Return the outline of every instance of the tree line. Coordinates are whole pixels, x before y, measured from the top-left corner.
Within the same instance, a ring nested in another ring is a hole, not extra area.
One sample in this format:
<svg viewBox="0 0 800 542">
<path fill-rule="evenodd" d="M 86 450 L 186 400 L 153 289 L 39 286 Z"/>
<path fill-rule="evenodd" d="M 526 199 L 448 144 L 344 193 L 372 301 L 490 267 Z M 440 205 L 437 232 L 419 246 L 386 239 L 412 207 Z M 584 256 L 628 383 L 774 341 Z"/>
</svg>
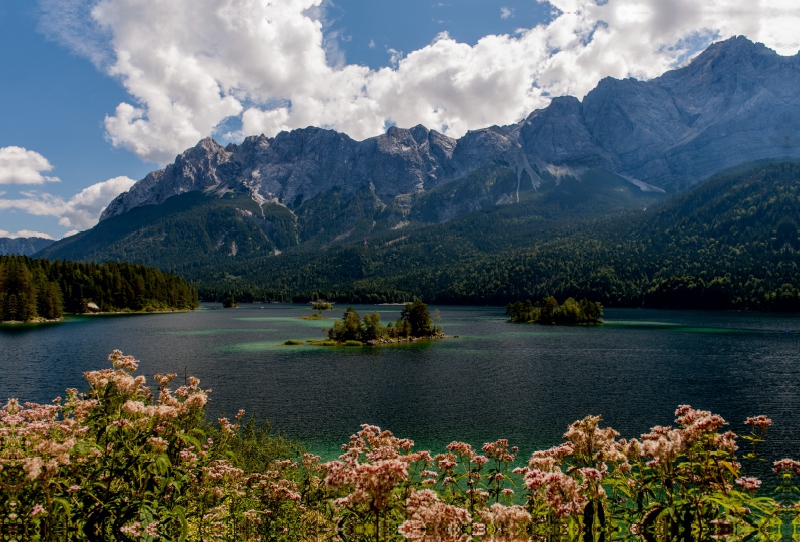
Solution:
<svg viewBox="0 0 800 542">
<path fill-rule="evenodd" d="M 175 310 L 188 310 L 199 306 L 197 289 L 178 276 L 140 265 L 117 262 L 109 262 L 104 264 L 38 259 L 33 259 L 23 256 L 0 256 L 0 320 L 5 321 L 34 321 L 38 319 L 57 320 L 64 313 L 83 314 L 91 311 L 100 312 Z"/>
<path fill-rule="evenodd" d="M 797 220 L 800 213 L 800 163 L 784 162 L 756 166 L 748 171 L 718 176 L 654 209 L 601 218 L 579 219 L 571 214 L 563 221 L 541 216 L 531 207 L 528 215 L 519 215 L 523 207 L 476 212 L 445 224 L 408 231 L 404 243 L 365 246 L 352 244 L 314 252 L 299 252 L 235 263 L 208 276 L 196 278 L 202 297 L 212 298 L 234 286 L 241 294 L 283 301 L 306 301 L 316 295 L 344 303 L 402 302 L 417 296 L 429 303 L 506 305 L 527 299 L 586 297 L 609 307 L 634 307 L 776 311 L 800 311 L 800 237 Z"/>
</svg>

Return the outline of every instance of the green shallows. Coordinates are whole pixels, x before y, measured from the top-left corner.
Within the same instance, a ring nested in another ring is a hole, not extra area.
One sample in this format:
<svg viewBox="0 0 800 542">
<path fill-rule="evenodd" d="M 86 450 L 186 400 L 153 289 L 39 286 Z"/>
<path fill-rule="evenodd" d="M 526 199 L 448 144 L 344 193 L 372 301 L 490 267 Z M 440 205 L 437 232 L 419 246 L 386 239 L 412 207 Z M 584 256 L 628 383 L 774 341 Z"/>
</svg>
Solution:
<svg viewBox="0 0 800 542">
<path fill-rule="evenodd" d="M 254 342 L 236 343 L 217 347 L 212 350 L 216 352 L 239 353 L 255 352 L 271 350 L 284 345 L 284 341 L 262 341 L 260 342 Z"/>
<path fill-rule="evenodd" d="M 208 329 L 206 330 L 173 331 L 163 332 L 163 334 L 168 335 L 188 336 L 203 335 L 232 334 L 235 333 L 251 333 L 274 332 L 278 330 L 274 329 Z"/>
</svg>

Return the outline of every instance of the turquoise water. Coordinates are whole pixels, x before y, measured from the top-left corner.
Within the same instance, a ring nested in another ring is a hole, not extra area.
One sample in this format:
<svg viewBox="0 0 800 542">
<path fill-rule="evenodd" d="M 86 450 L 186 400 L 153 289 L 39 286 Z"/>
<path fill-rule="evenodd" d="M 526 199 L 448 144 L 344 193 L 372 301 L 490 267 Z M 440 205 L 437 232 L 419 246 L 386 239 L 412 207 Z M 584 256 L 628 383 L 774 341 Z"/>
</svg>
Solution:
<svg viewBox="0 0 800 542">
<path fill-rule="evenodd" d="M 508 324 L 498 307 L 439 307 L 445 332 L 460 337 L 381 348 L 340 348 L 282 345 L 286 339 L 323 338 L 322 329 L 332 321 L 300 321 L 306 306 L 266 304 L 227 310 L 209 304 L 194 313 L 76 317 L 56 326 L 3 328 L 0 332 L 0 396 L 42 403 L 62 394 L 65 387 L 83 387 L 82 372 L 104 367 L 107 354 L 116 347 L 141 359 L 140 370 L 149 377 L 158 372 L 184 373 L 184 367 L 212 389 L 211 414 L 236 412 L 240 408 L 270 419 L 276 427 L 309 443 L 313 450 L 330 458 L 361 423 L 376 424 L 437 451 L 455 438 L 478 444 L 503 437 L 518 445 L 526 455 L 536 448 L 558 443 L 568 423 L 589 414 L 599 414 L 626 437 L 636 436 L 657 424 L 670 424 L 676 406 L 686 404 L 720 413 L 740 432 L 746 415 L 766 414 L 776 421 L 766 452 L 770 458 L 800 457 L 800 318 L 796 315 L 638 310 L 607 310 L 605 327 L 548 327 Z M 400 307 L 355 306 L 361 314 L 379 309 L 384 321 L 398 318 Z"/>
</svg>

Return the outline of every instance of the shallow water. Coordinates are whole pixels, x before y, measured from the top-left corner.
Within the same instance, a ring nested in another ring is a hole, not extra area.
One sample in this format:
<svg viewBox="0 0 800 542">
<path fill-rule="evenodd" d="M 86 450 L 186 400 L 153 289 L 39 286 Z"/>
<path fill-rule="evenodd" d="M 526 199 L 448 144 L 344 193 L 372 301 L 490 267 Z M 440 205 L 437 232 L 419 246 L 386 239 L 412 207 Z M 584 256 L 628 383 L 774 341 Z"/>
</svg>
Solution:
<svg viewBox="0 0 800 542">
<path fill-rule="evenodd" d="M 800 373 L 798 363 L 800 320 L 796 315 L 638 310 L 606 310 L 606 325 L 593 327 L 550 327 L 508 324 L 498 307 L 439 307 L 445 332 L 458 338 L 377 348 L 283 346 L 286 339 L 323 338 L 322 328 L 332 322 L 298 320 L 308 312 L 303 305 L 264 304 L 228 310 L 209 304 L 194 313 L 71 317 L 64 323 L 39 327 L 23 326 L 0 330 L 0 398 L 13 397 L 36 402 L 50 401 L 68 387 L 83 387 L 82 372 L 107 366 L 104 358 L 116 347 L 139 358 L 145 376 L 164 371 L 197 375 L 204 386 L 212 388 L 211 414 L 236 412 L 240 407 L 269 419 L 278 428 L 309 443 L 314 451 L 330 457 L 362 423 L 376 424 L 438 451 L 455 438 L 477 444 L 505 437 L 528 454 L 535 448 L 557 443 L 569 423 L 588 414 L 599 414 L 626 437 L 636 436 L 655 424 L 670 424 L 679 403 L 715 411 L 730 421 L 733 431 L 744 431 L 742 422 L 747 415 L 766 414 L 775 421 L 766 454 L 772 459 L 800 456 Z M 400 307 L 355 306 L 360 313 L 379 310 L 385 322 L 398 317 Z"/>
</svg>

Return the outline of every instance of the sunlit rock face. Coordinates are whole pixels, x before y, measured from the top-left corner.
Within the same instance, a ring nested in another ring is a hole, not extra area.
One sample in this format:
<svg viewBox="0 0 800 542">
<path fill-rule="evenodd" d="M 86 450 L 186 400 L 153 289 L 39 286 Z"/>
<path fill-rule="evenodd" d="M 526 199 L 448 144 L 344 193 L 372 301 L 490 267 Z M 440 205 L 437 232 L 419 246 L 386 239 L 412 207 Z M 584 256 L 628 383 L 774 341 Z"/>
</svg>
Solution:
<svg viewBox="0 0 800 542">
<path fill-rule="evenodd" d="M 760 159 L 800 156 L 800 56 L 783 57 L 762 45 L 738 36 L 711 46 L 689 64 L 650 81 L 605 79 L 581 101 L 572 97 L 555 98 L 547 108 L 535 111 L 517 124 L 472 131 L 457 140 L 419 125 L 410 129 L 391 127 L 385 134 L 358 142 L 336 131 L 312 127 L 279 133 L 276 137 L 254 136 L 224 148 L 208 137 L 178 156 L 173 164 L 151 173 L 107 206 L 101 220 L 143 205 L 158 204 L 172 196 L 193 190 L 222 195 L 232 192 L 249 192 L 256 201 L 273 201 L 292 208 L 334 189 L 346 194 L 366 188 L 382 201 L 406 194 L 425 192 L 466 176 L 480 167 L 502 162 L 527 174 L 535 186 L 540 171 L 557 166 L 579 175 L 588 168 L 603 168 L 646 188 L 681 189 L 735 164 Z"/>
</svg>

